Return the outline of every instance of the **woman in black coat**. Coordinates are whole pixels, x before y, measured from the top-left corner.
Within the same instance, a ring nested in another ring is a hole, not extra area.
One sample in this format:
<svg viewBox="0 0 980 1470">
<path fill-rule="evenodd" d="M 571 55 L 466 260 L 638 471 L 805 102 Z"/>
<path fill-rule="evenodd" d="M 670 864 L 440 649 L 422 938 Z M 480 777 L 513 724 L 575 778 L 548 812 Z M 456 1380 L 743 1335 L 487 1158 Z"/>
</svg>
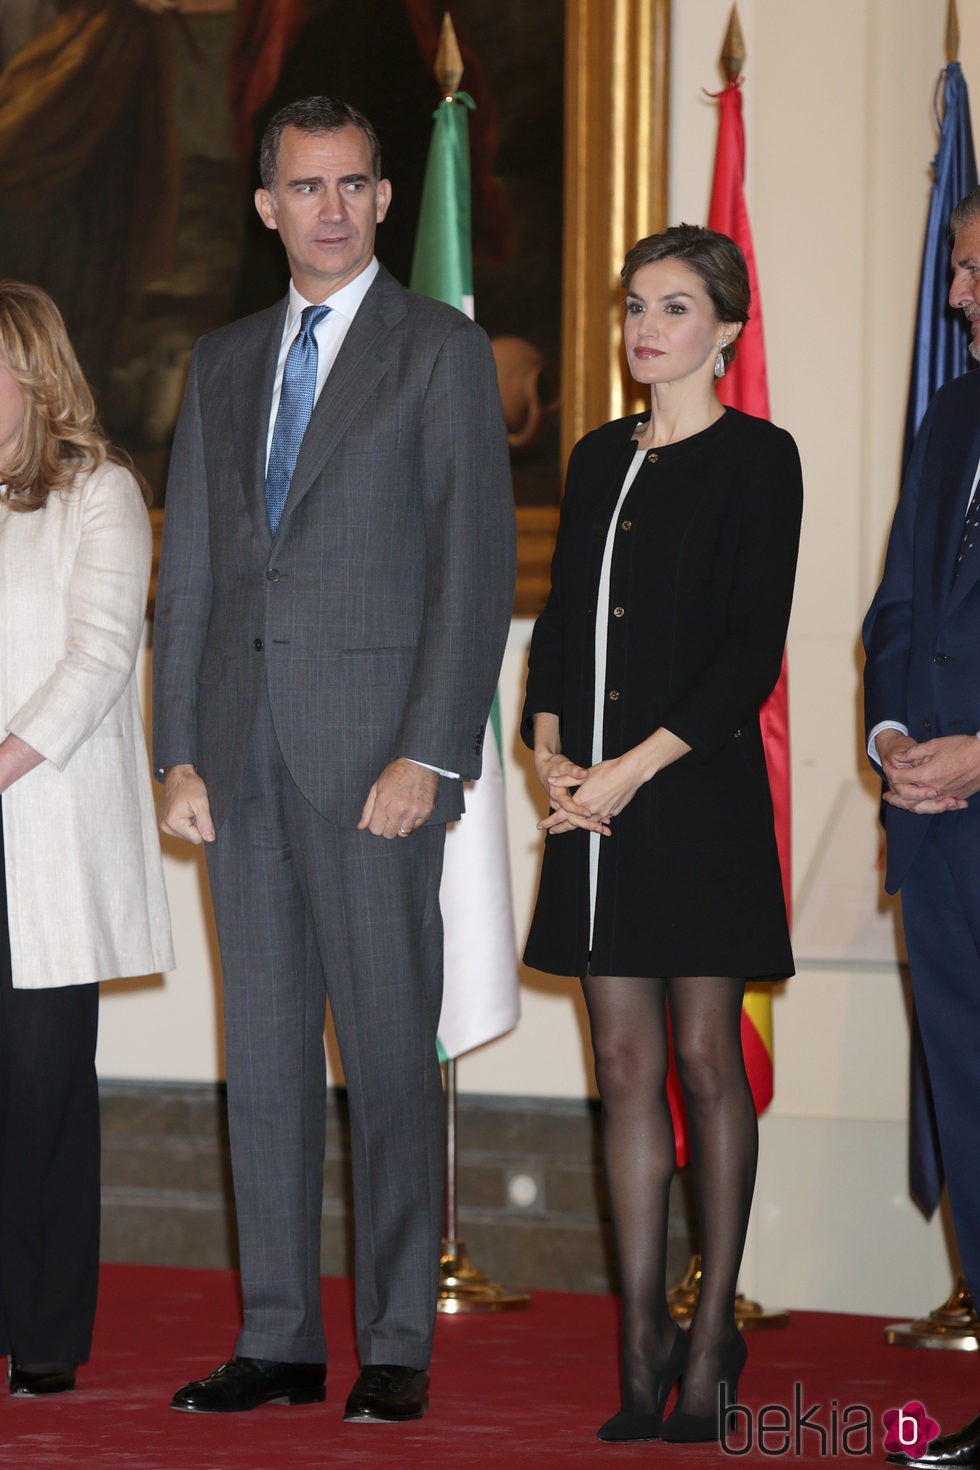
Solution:
<svg viewBox="0 0 980 1470">
<path fill-rule="evenodd" d="M 571 455 L 547 605 L 533 631 L 523 729 L 552 810 L 539 825 L 547 835 L 540 890 L 524 958 L 539 970 L 583 976 L 603 1112 L 604 1153 L 623 1290 L 622 1409 L 598 1430 L 602 1439 L 717 1439 L 719 1384 L 733 1397 L 747 1351 L 735 1325 L 733 1304 L 755 1177 L 758 1127 L 740 1045 L 743 982 L 784 979 L 793 969 L 758 712 L 778 678 L 791 603 L 802 506 L 800 463 L 792 437 L 771 424 L 720 406 L 714 384 L 732 360 L 751 295 L 744 258 L 734 241 L 709 230 L 682 224 L 639 242 L 625 259 L 625 346 L 631 374 L 651 390 L 650 416 L 617 420 L 583 437 Z M 704 1264 L 700 1300 L 689 1338 L 672 1323 L 666 1303 L 666 1212 L 676 1153 L 665 1087 L 669 1057 L 667 1010 L 689 1126 Z M 666 1396 L 682 1378 L 677 1409 L 663 1421 Z"/>
</svg>

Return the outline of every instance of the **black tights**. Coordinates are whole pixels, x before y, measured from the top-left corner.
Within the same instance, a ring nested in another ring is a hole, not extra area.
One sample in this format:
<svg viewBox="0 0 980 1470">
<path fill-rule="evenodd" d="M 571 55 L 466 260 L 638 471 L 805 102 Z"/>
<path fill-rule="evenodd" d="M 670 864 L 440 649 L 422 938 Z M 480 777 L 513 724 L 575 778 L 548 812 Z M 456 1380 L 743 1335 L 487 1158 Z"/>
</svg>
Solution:
<svg viewBox="0 0 980 1470">
<path fill-rule="evenodd" d="M 675 1058 L 688 1118 L 691 1160 L 700 1227 L 702 1274 L 699 1301 L 690 1336 L 690 1354 L 682 1388 L 681 1407 L 687 1413 L 711 1413 L 716 1405 L 719 1361 L 734 1334 L 734 1300 L 753 1193 L 758 1142 L 756 1113 L 744 1066 L 740 1032 L 743 981 L 725 977 L 686 976 L 663 980 L 640 977 L 587 975 L 583 983 L 590 1019 L 597 1082 L 602 1102 L 604 1157 L 622 1286 L 622 1378 L 624 1395 L 638 1412 L 648 1411 L 655 1394 L 657 1377 L 675 1336 L 666 1301 L 666 1257 L 669 1189 L 675 1166 L 674 1134 L 665 1088 L 669 1060 L 667 1014 L 669 1008 Z"/>
</svg>

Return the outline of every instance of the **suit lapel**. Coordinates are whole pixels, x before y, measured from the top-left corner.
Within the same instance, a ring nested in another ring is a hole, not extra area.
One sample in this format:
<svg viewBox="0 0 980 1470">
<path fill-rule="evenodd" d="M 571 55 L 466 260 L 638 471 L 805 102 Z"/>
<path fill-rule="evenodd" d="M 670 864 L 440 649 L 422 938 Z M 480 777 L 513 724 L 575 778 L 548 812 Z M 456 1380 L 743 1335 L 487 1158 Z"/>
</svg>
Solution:
<svg viewBox="0 0 980 1470">
<path fill-rule="evenodd" d="M 235 440 L 234 449 L 249 511 L 258 531 L 269 540 L 270 534 L 265 496 L 265 467 L 270 411 L 279 351 L 289 297 L 257 318 L 234 350 L 228 381 Z"/>
<path fill-rule="evenodd" d="M 394 326 L 405 316 L 404 297 L 407 293 L 382 269 L 368 291 L 350 327 L 313 411 L 298 456 L 279 530 L 308 491 L 353 417 L 360 410 L 386 372 L 396 350 Z"/>
</svg>

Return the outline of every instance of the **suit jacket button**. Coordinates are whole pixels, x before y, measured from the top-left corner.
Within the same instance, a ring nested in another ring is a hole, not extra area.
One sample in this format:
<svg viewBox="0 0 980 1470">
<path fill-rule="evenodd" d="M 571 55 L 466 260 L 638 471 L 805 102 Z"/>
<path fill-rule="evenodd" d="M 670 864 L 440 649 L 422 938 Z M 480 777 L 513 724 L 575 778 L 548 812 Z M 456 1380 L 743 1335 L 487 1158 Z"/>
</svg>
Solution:
<svg viewBox="0 0 980 1470">
<path fill-rule="evenodd" d="M 267 579 L 271 582 L 278 582 L 281 574 L 277 568 L 269 568 L 266 573 Z"/>
<path fill-rule="evenodd" d="M 614 690 L 610 690 L 608 696 L 611 701 L 616 701 L 620 698 L 620 694 L 618 690 L 612 689 Z"/>
<path fill-rule="evenodd" d="M 927 719 L 923 719 L 923 729 L 928 732 L 931 732 L 932 728 L 932 723 Z"/>
<path fill-rule="evenodd" d="M 621 523 L 621 529 L 625 532 L 629 532 L 632 528 L 632 521 L 629 519 L 624 519 Z"/>
<path fill-rule="evenodd" d="M 618 606 L 613 609 L 613 616 L 618 619 L 624 617 L 624 609 L 622 606 Z"/>
<path fill-rule="evenodd" d="M 950 656 L 943 653 L 937 653 L 934 657 L 934 663 L 938 665 L 944 665 L 951 661 Z"/>
<path fill-rule="evenodd" d="M 262 651 L 264 647 L 264 641 L 260 638 L 255 638 L 253 641 L 253 648 L 257 651 Z"/>
</svg>

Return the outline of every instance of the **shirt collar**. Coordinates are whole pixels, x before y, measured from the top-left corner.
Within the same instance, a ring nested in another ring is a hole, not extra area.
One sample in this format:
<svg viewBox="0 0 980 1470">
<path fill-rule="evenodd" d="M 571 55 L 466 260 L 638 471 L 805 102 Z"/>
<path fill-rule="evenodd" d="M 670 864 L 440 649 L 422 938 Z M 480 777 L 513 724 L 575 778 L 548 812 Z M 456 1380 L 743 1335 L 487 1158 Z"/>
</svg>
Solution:
<svg viewBox="0 0 980 1470">
<path fill-rule="evenodd" d="M 325 299 L 324 303 L 349 322 L 353 320 L 379 270 L 379 261 L 373 256 L 367 266 L 352 280 Z M 300 294 L 291 279 L 289 285 L 289 303 L 285 334 L 290 335 L 294 332 L 303 309 L 312 304 Z"/>
</svg>

